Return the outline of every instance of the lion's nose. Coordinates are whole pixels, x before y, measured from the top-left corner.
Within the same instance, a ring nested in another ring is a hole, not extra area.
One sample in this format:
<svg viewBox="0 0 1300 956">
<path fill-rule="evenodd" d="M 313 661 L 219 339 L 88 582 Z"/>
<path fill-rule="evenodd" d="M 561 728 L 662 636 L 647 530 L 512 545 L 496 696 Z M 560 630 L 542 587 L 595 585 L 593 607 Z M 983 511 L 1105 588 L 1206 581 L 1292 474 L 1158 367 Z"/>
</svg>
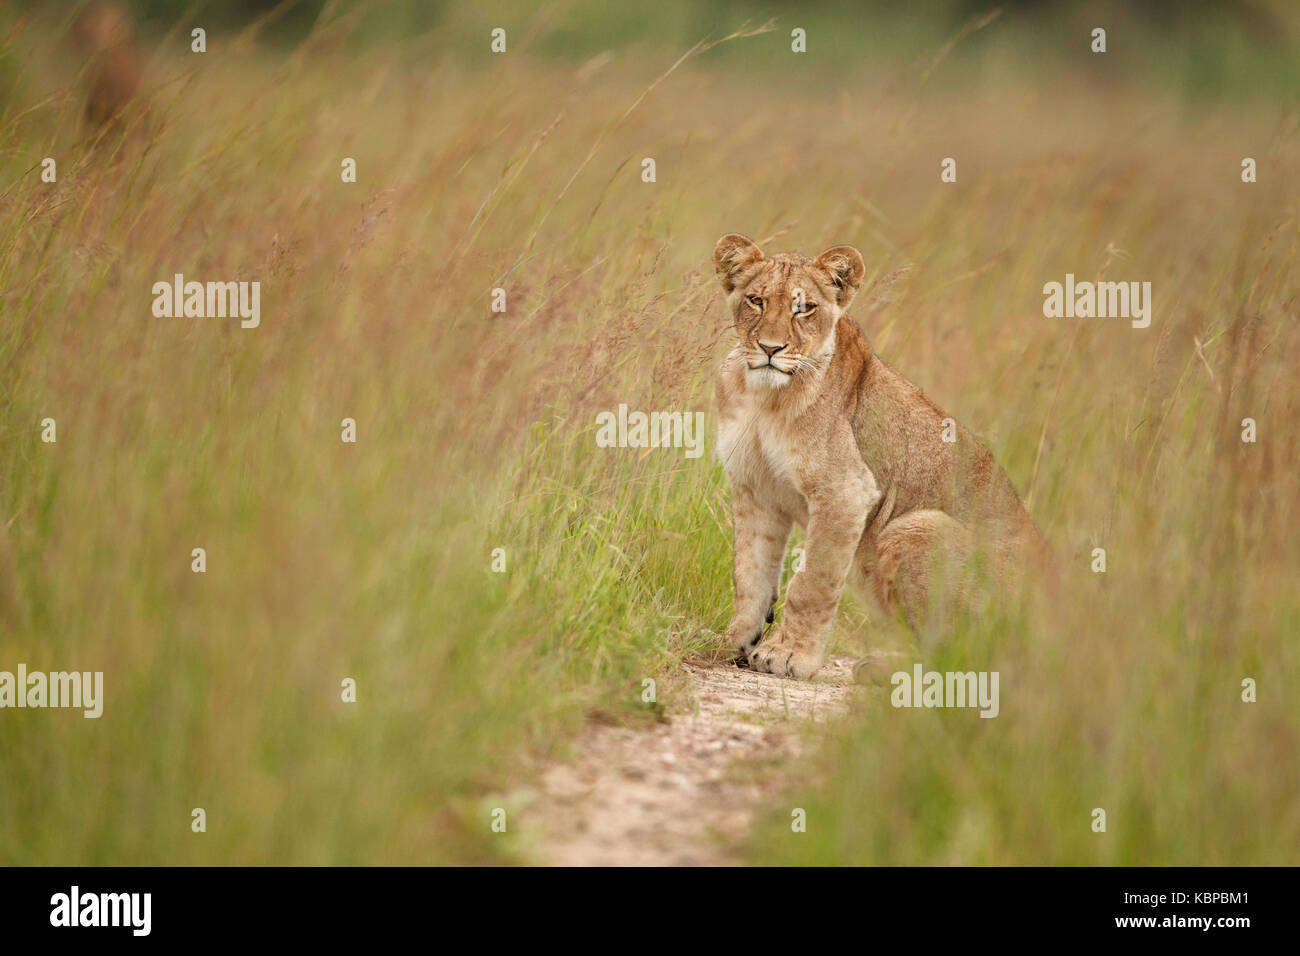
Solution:
<svg viewBox="0 0 1300 956">
<path fill-rule="evenodd" d="M 778 352 L 785 348 L 786 344 L 778 345 L 770 345 L 760 341 L 756 344 L 766 353 L 769 358 L 773 356 Z"/>
</svg>

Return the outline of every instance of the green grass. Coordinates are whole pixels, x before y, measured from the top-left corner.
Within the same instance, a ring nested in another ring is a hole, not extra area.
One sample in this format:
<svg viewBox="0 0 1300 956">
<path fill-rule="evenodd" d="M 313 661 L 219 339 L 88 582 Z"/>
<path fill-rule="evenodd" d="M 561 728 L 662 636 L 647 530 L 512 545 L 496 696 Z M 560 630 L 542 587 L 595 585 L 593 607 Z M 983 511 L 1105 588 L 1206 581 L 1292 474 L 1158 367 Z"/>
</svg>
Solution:
<svg viewBox="0 0 1300 956">
<path fill-rule="evenodd" d="M 439 863 L 514 860 L 511 845 L 490 831 L 490 809 L 503 804 L 515 829 L 527 807 L 508 805 L 532 760 L 562 751 L 587 713 L 642 720 L 641 679 L 672 672 L 729 614 L 730 540 L 726 483 L 712 455 L 595 447 L 594 415 L 613 408 L 713 411 L 708 379 L 729 335 L 707 258 L 718 235 L 735 230 L 810 254 L 839 241 L 863 250 L 871 282 L 899 272 L 887 296 L 869 289 L 853 311 L 882 355 L 991 444 L 1067 567 L 1067 594 L 1046 614 L 1016 607 L 961 624 L 925 666 L 1002 672 L 1002 715 L 892 710 L 883 691 L 806 766 L 751 842 L 756 862 L 1294 863 L 1299 834 L 1297 668 L 1295 389 L 1296 153 L 1294 120 L 1265 97 L 1228 107 L 1132 79 L 1097 83 L 1082 66 L 1048 90 L 1021 82 L 998 44 L 923 76 L 909 56 L 828 78 L 773 46 L 780 33 L 733 40 L 668 70 L 686 47 L 653 37 L 600 63 L 567 51 L 561 16 L 501 57 L 427 54 L 438 33 L 346 45 L 355 18 L 321 26 L 296 52 L 212 42 L 206 58 L 159 53 L 150 132 L 129 139 L 116 162 L 80 143 L 77 63 L 44 21 L 26 28 L 0 58 L 12 85 L 0 106 L 0 668 L 104 670 L 106 707 L 97 722 L 68 711 L 0 711 L 0 861 L 7 863 Z M 1116 320 L 1045 320 L 1040 287 L 1070 272 L 1155 283 L 1156 321 L 1144 332 Z M 151 285 L 178 272 L 196 280 L 261 280 L 263 323 L 153 317 Z M 896 636 L 851 606 L 835 641 L 850 652 Z M 791 806 L 809 809 L 808 834 L 788 833 Z M 942 157 L 958 157 L 959 184 L 938 183 Z M 1092 546 L 1108 549 L 1107 575 L 1087 573 Z M 1239 182 L 1241 156 L 1259 160 L 1259 183 Z M 58 183 L 40 182 L 41 157 L 58 158 Z M 357 158 L 359 183 L 339 182 L 342 157 Z M 1259 703 L 1239 702 L 1244 676 L 1259 680 Z M 1258 444 L 1238 440 L 1244 416 L 1259 422 Z M 357 419 L 358 443 L 340 442 L 342 418 Z M 190 832 L 192 808 L 208 811 L 207 834 Z M 342 678 L 357 679 L 358 703 L 340 701 Z M 57 444 L 39 441 L 44 417 L 57 419 Z M 1096 806 L 1110 816 L 1105 836 L 1088 828 Z M 644 156 L 657 159 L 658 182 L 640 182 Z M 207 573 L 190 572 L 193 547 L 207 549 Z M 508 290 L 506 314 L 488 310 L 496 286 Z"/>
</svg>

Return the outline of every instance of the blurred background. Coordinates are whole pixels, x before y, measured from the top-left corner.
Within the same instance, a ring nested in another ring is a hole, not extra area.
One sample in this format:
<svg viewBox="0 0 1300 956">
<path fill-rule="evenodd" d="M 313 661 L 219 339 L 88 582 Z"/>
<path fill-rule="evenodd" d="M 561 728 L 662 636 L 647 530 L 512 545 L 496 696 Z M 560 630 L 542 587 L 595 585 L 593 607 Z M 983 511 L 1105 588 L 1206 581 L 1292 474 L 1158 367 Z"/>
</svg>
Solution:
<svg viewBox="0 0 1300 956">
<path fill-rule="evenodd" d="M 667 1 L 653 4 L 531 3 L 503 0 L 488 5 L 414 0 L 211 0 L 187 4 L 170 0 L 121 0 L 111 5 L 128 13 L 143 39 L 156 42 L 180 25 L 201 25 L 216 35 L 254 31 L 269 47 L 293 48 L 316 27 L 338 16 L 354 19 L 342 48 L 358 50 L 384 42 L 395 61 L 411 65 L 451 59 L 465 66 L 479 64 L 485 23 L 510 28 L 512 50 L 561 62 L 611 51 L 627 58 L 652 49 L 677 50 L 726 32 L 745 21 L 780 20 L 784 37 L 797 24 L 817 40 L 801 67 L 834 71 L 890 71 L 919 57 L 926 61 L 957 33 L 986 16 L 999 14 L 998 30 L 972 31 L 950 55 L 978 79 L 1002 67 L 1021 80 L 1045 81 L 1058 71 L 1089 64 L 1091 29 L 1108 29 L 1106 71 L 1112 82 L 1150 82 L 1206 97 L 1295 96 L 1300 72 L 1296 64 L 1297 15 L 1288 0 L 1145 0 L 1133 4 L 1114 0 L 1008 0 L 1002 4 L 972 0 L 940 0 L 920 5 L 902 0 L 798 0 L 786 4 L 736 0 Z M 11 24 L 21 19 L 49 26 L 65 25 L 85 3 L 12 0 L 5 15 Z M 765 69 L 763 44 L 727 46 L 716 51 L 713 61 Z"/>
<path fill-rule="evenodd" d="M 1067 591 L 1048 613 L 1015 606 L 960 622 L 923 661 L 928 670 L 1000 670 L 1003 708 L 997 720 L 894 711 L 878 690 L 797 765 L 763 770 L 774 812 L 735 853 L 758 863 L 1294 864 L 1300 841 L 1300 677 L 1296 446 L 1299 10 L 1292 2 L 894 3 L 26 3 L 0 8 L 0 669 L 105 671 L 104 717 L 61 711 L 0 711 L 0 862 L 36 864 L 529 862 L 530 782 L 593 718 L 634 727 L 692 708 L 683 660 L 712 660 L 731 605 L 729 491 L 714 456 L 595 447 L 594 415 L 619 407 L 714 412 L 710 375 L 731 341 L 709 254 L 727 231 L 811 255 L 842 241 L 863 250 L 869 277 L 852 312 L 880 354 L 991 446 L 1067 569 Z M 1042 285 L 1066 275 L 1153 283 L 1153 323 L 1044 318 Z M 151 286 L 178 273 L 200 281 L 260 281 L 262 323 L 154 317 Z M 833 649 L 920 654 L 910 635 L 846 599 Z M 820 824 L 791 842 L 790 805 Z M 520 823 L 505 838 L 489 830 L 495 806 Z M 660 680 L 660 706 L 641 703 L 644 677 Z M 1089 829 L 1096 806 L 1111 816 L 1104 838 Z M 1259 679 L 1258 702 L 1241 702 L 1242 678 Z M 942 158 L 957 159 L 957 183 L 939 182 Z M 1107 548 L 1107 574 L 1090 573 L 1093 548 Z M 191 572 L 192 548 L 206 548 L 207 572 Z M 207 833 L 190 831 L 194 807 L 207 810 Z M 342 419 L 357 421 L 357 443 L 340 441 Z M 791 52 L 793 29 L 806 30 L 807 54 Z M 57 443 L 41 441 L 43 419 L 57 420 Z"/>
</svg>

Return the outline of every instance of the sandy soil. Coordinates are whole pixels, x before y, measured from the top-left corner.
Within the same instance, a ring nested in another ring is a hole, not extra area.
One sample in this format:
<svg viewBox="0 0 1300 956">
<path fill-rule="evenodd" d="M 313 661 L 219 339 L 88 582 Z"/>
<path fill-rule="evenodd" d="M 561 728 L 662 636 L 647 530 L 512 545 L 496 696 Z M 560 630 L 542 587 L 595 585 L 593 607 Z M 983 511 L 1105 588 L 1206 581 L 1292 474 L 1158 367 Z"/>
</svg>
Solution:
<svg viewBox="0 0 1300 956">
<path fill-rule="evenodd" d="M 851 658 L 832 657 L 812 681 L 794 681 L 725 664 L 714 666 L 685 665 L 690 679 L 688 690 L 663 703 L 670 719 L 640 730 L 591 724 L 582 734 L 574 760 L 552 766 L 542 774 L 538 792 L 527 813 L 533 828 L 529 858 L 548 865 L 723 865 L 736 863 L 731 851 L 751 825 L 764 797 L 781 787 L 781 758 L 799 756 L 821 723 L 847 712 L 855 696 L 869 691 L 853 683 Z"/>
</svg>

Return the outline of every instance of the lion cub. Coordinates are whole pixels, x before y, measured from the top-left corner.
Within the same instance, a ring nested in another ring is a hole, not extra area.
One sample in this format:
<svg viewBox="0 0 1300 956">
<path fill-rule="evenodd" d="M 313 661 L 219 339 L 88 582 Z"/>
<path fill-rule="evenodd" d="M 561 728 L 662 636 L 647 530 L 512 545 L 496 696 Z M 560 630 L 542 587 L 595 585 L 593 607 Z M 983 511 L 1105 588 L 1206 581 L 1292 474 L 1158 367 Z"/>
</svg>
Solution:
<svg viewBox="0 0 1300 956">
<path fill-rule="evenodd" d="M 718 448 L 732 491 L 735 608 L 726 638 L 756 670 L 804 679 L 819 670 L 844 585 L 850 576 L 890 614 L 901 613 L 915 627 L 941 588 L 939 565 L 967 566 L 977 547 L 1001 570 L 1023 562 L 1042 542 L 1018 494 L 986 448 L 927 399 L 922 392 L 877 357 L 859 327 L 845 312 L 866 273 L 861 253 L 849 246 L 835 246 L 812 261 L 796 253 L 765 256 L 754 241 L 731 233 L 718 240 L 713 256 L 739 340 L 717 373 L 719 416 Z M 764 639 L 764 623 L 772 623 L 786 546 L 795 521 L 807 530 L 805 565 L 788 583 L 783 621 Z"/>
</svg>

